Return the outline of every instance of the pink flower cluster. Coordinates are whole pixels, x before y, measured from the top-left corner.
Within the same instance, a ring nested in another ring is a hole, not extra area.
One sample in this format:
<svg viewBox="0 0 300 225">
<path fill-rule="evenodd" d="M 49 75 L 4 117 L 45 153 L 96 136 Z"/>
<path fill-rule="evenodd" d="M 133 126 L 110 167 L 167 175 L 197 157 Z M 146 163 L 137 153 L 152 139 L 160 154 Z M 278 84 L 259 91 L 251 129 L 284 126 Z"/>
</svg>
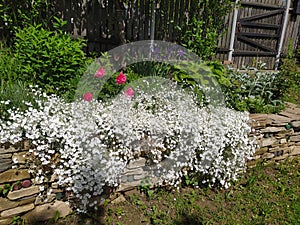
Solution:
<svg viewBox="0 0 300 225">
<path fill-rule="evenodd" d="M 120 73 L 116 78 L 116 84 L 120 85 L 125 83 L 127 78 L 126 79 L 126 75 L 122 72 L 120 72 Z M 94 76 L 97 78 L 101 78 L 106 74 L 106 70 L 102 67 L 101 67 L 95 72 Z M 84 102 L 85 101 L 92 101 L 93 97 L 92 93 L 90 92 L 88 92 L 83 95 Z M 125 92 L 124 94 L 129 97 L 132 98 L 134 95 L 134 90 L 132 88 L 128 88 Z"/>
</svg>

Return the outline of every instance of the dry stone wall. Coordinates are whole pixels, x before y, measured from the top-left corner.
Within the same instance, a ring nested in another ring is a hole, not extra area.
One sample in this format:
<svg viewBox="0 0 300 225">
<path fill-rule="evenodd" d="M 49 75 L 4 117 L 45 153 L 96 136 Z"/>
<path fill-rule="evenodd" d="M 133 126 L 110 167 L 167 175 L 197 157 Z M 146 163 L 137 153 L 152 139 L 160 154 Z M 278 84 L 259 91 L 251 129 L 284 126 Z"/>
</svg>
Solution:
<svg viewBox="0 0 300 225">
<path fill-rule="evenodd" d="M 283 160 L 287 158 L 300 157 L 300 108 L 293 104 L 287 102 L 286 109 L 278 114 L 250 114 L 252 131 L 251 136 L 256 136 L 257 140 L 258 147 L 252 160 L 248 162 L 249 166 L 255 165 L 258 161 L 278 161 Z"/>
<path fill-rule="evenodd" d="M 28 162 L 31 160 L 32 155 L 29 151 L 30 147 L 29 142 L 25 141 L 17 145 L 4 144 L 0 145 L 0 225 L 9 224 L 14 217 L 19 216 L 30 222 L 43 221 L 53 218 L 57 215 L 61 217 L 68 215 L 71 211 L 71 207 L 63 201 L 66 197 L 68 193 L 58 186 L 53 176 L 48 182 L 48 186 L 52 189 L 52 193 L 47 193 L 46 196 L 41 194 L 43 186 L 35 181 L 34 177 L 30 172 L 30 166 Z M 293 104 L 287 104 L 287 108 L 279 114 L 250 114 L 252 130 L 251 136 L 257 136 L 258 147 L 252 160 L 248 161 L 248 166 L 253 166 L 259 161 L 263 161 L 268 162 L 273 161 L 277 161 L 300 156 L 300 108 Z M 126 192 L 140 185 L 140 181 L 147 176 L 148 172 L 144 170 L 146 159 L 140 158 L 130 162 L 121 178 L 121 184 L 117 192 Z M 115 197 L 119 196 L 115 201 L 121 196 L 118 193 Z"/>
</svg>

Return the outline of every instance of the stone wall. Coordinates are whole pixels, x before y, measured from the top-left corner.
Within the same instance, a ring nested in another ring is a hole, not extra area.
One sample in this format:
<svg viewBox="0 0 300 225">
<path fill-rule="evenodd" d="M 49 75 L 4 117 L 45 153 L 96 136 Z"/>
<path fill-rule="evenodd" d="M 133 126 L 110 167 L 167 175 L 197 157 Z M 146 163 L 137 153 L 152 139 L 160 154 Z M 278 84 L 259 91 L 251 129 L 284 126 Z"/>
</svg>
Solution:
<svg viewBox="0 0 300 225">
<path fill-rule="evenodd" d="M 257 143 L 259 146 L 252 160 L 248 162 L 248 166 L 255 165 L 259 161 L 278 161 L 283 160 L 287 158 L 300 157 L 300 108 L 293 104 L 287 102 L 286 109 L 278 114 L 250 114 L 252 131 L 251 136 L 255 135 L 257 139 Z"/>
<path fill-rule="evenodd" d="M 28 142 L 23 142 L 22 144 L 14 145 L 4 144 L 6 145 L 0 145 L 0 225 L 10 224 L 12 218 L 16 218 L 17 216 L 21 216 L 29 222 L 43 221 L 45 220 L 52 219 L 58 216 L 61 217 L 68 215 L 71 211 L 70 206 L 63 201 L 61 201 L 64 191 L 57 188 L 54 178 L 50 183 L 52 190 L 51 194 L 50 192 L 45 195 L 40 194 L 44 187 L 36 181 L 30 172 L 28 161 L 31 157 L 31 153 L 29 151 L 29 146 Z"/>
<path fill-rule="evenodd" d="M 0 225 L 9 224 L 13 217 L 20 216 L 30 222 L 51 219 L 58 216 L 62 217 L 68 215 L 71 211 L 69 205 L 64 202 L 68 193 L 58 187 L 53 176 L 48 181 L 48 187 L 52 189 L 51 193 L 40 194 L 44 187 L 35 180 L 32 174 L 29 173 L 30 169 L 30 164 L 28 163 L 33 155 L 29 152 L 30 146 L 26 141 L 18 145 L 12 145 L 6 144 L 0 145 L 0 188 L 2 188 L 0 195 Z M 248 166 L 253 166 L 259 161 L 266 161 L 266 162 L 283 160 L 287 158 L 300 157 L 300 108 L 292 104 L 287 104 L 287 108 L 277 115 L 273 114 L 250 114 L 252 130 L 251 136 L 256 136 L 258 145 L 254 158 L 248 162 Z M 117 192 L 125 192 L 134 188 L 140 185 L 143 178 L 147 177 L 148 172 L 145 168 L 146 159 L 141 158 L 133 161 L 129 164 L 121 178 L 121 184 Z M 115 193 L 114 201 L 123 196 Z"/>
</svg>

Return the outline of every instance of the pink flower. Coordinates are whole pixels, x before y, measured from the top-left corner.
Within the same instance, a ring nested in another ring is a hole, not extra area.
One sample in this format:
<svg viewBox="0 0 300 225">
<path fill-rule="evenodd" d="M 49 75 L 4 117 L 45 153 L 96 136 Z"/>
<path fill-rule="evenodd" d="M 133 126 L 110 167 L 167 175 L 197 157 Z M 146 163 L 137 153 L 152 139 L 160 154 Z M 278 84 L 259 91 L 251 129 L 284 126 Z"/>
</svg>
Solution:
<svg viewBox="0 0 300 225">
<path fill-rule="evenodd" d="M 102 67 L 100 67 L 96 72 L 94 76 L 98 78 L 102 78 L 106 73 L 105 69 Z"/>
<path fill-rule="evenodd" d="M 131 98 L 134 96 L 134 90 L 132 88 L 129 88 L 125 91 L 125 95 Z"/>
<path fill-rule="evenodd" d="M 122 72 L 117 76 L 116 81 L 116 83 L 119 84 L 124 84 L 126 81 L 126 77 L 124 73 Z"/>
<path fill-rule="evenodd" d="M 83 95 L 84 101 L 90 101 L 94 98 L 93 97 L 92 93 L 88 92 Z"/>
</svg>

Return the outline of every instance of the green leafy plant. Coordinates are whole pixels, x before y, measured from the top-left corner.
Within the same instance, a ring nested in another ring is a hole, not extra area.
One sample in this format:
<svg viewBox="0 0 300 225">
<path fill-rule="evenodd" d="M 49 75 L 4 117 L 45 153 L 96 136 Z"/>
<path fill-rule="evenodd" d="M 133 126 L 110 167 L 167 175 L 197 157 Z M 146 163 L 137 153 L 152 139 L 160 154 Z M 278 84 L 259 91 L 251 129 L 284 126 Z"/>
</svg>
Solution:
<svg viewBox="0 0 300 225">
<path fill-rule="evenodd" d="M 14 50 L 14 58 L 19 63 L 18 70 L 17 79 L 33 85 L 37 85 L 47 93 L 55 93 L 71 100 L 80 77 L 86 69 L 86 58 L 82 49 L 85 45 L 85 43 L 82 39 L 74 40 L 68 35 L 49 31 L 45 29 L 40 25 L 35 26 L 30 26 L 24 29 L 20 29 L 16 34 L 16 39 L 13 50 Z"/>
<path fill-rule="evenodd" d="M 286 54 L 284 58 L 282 59 L 280 67 L 280 76 L 281 80 L 280 85 L 280 92 L 281 96 L 284 101 L 288 101 L 296 104 L 300 104 L 300 73 L 297 69 L 297 61 L 296 56 L 295 54 L 292 40 L 291 40 L 288 45 L 287 53 Z"/>
<path fill-rule="evenodd" d="M 215 54 L 217 46 L 217 42 L 218 36 L 222 34 L 223 27 L 223 18 L 232 8 L 232 2 L 228 0 L 221 1 L 215 0 L 209 1 L 195 1 L 191 2 L 191 15 L 190 20 L 187 20 L 186 24 L 181 27 L 176 27 L 183 35 L 181 36 L 180 43 L 187 48 L 191 50 L 198 55 L 204 60 L 208 60 L 212 58 Z"/>
<path fill-rule="evenodd" d="M 12 218 L 11 223 L 11 224 L 16 225 L 25 225 L 25 220 L 21 218 L 23 217 L 20 216 L 16 216 Z"/>
<path fill-rule="evenodd" d="M 21 29 L 33 24 L 42 23 L 45 28 L 48 28 L 50 24 L 49 22 L 52 18 L 52 16 L 56 13 L 51 10 L 53 4 L 51 1 L 43 0 L 34 0 L 36 1 L 26 0 L 21 1 L 15 0 L 0 0 L 0 23 L 4 25 L 4 30 L 2 38 L 7 39 L 8 44 L 12 44 L 15 36 L 15 32 L 19 29 Z"/>
<path fill-rule="evenodd" d="M 278 72 L 262 70 L 264 64 L 260 64 L 260 68 L 256 68 L 246 67 L 243 71 L 229 68 L 227 76 L 230 81 L 231 85 L 223 85 L 223 89 L 225 93 L 226 99 L 229 105 L 235 109 L 241 111 L 247 111 L 255 113 L 265 112 L 266 113 L 275 113 L 283 109 L 283 102 L 280 100 L 281 94 L 279 93 L 281 80 L 280 74 Z"/>
<path fill-rule="evenodd" d="M 54 218 L 53 219 L 55 223 L 57 222 L 60 216 L 60 215 L 59 211 L 55 211 Z"/>
<path fill-rule="evenodd" d="M 12 191 L 13 186 L 9 184 L 4 184 L 3 187 L 0 188 L 0 195 L 5 197 L 5 195 L 6 197 L 8 193 L 11 189 Z"/>
</svg>

